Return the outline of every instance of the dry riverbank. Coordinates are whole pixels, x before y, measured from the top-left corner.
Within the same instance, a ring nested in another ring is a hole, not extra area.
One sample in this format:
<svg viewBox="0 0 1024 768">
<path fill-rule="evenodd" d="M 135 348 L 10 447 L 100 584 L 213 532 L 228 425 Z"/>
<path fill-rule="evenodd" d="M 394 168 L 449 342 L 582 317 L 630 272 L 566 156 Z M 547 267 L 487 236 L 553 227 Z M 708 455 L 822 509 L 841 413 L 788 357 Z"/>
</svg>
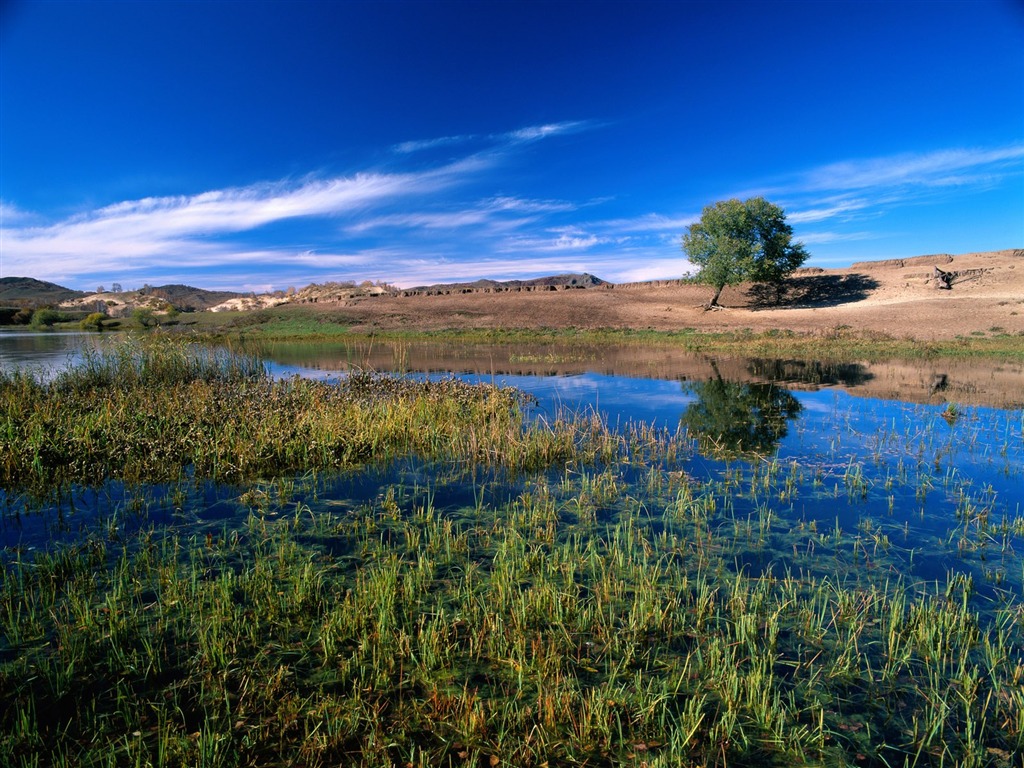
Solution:
<svg viewBox="0 0 1024 768">
<path fill-rule="evenodd" d="M 705 312 L 703 305 L 712 294 L 708 287 L 673 281 L 607 288 L 569 289 L 527 292 L 484 292 L 429 295 L 361 297 L 339 302 L 317 304 L 317 310 L 328 311 L 337 322 L 350 324 L 354 330 L 431 330 L 485 328 L 523 329 L 552 328 L 679 330 L 686 327 L 709 332 L 745 329 L 760 331 L 783 328 L 801 333 L 824 333 L 839 328 L 924 340 L 949 339 L 959 336 L 1024 333 L 1024 249 L 981 253 L 916 257 L 912 259 L 858 263 L 847 269 L 804 269 L 794 276 L 780 305 L 761 297 L 756 285 L 725 289 L 721 299 L 726 309 Z M 950 290 L 936 289 L 932 278 L 934 267 L 956 274 Z"/>
</svg>

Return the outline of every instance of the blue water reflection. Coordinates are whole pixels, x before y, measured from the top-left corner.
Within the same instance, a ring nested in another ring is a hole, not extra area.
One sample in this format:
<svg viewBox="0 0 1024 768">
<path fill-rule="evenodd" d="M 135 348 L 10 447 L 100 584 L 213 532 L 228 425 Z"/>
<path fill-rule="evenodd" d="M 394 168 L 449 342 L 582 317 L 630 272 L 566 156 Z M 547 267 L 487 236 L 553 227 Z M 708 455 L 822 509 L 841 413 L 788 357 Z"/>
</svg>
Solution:
<svg viewBox="0 0 1024 768">
<path fill-rule="evenodd" d="M 426 373 L 405 373 L 516 387 L 535 398 L 531 416 L 548 421 L 563 413 L 598 414 L 614 429 L 640 423 L 690 438 L 691 449 L 658 470 L 686 474 L 700 491 L 729 499 L 721 525 L 757 518 L 767 510 L 779 521 L 772 550 L 747 553 L 745 562 L 759 566 L 797 567 L 799 553 L 815 543 L 811 533 L 843 532 L 865 542 L 875 555 L 884 552 L 891 567 L 921 579 L 940 578 L 947 569 L 968 571 L 980 581 L 1006 575 L 1019 589 L 1021 577 L 1019 551 L 1024 545 L 1024 410 L 901 401 L 858 396 L 854 387 L 820 386 L 803 389 L 772 382 L 765 363 L 730 370 L 756 369 L 754 379 L 742 380 L 725 375 L 725 366 L 709 365 L 708 370 L 718 375 L 702 379 L 614 375 L 592 369 L 564 376 L 464 372 L 445 373 L 440 360 Z M 84 489 L 49 522 L 32 522 L 3 513 L 3 545 L 34 546 L 47 539 L 73 537 L 97 519 L 111 519 L 114 526 L 132 525 L 125 511 L 139 493 L 112 483 L 100 491 Z M 438 506 L 451 505 L 451 513 L 471 502 L 474 490 L 462 480 L 445 485 L 435 470 L 406 462 L 386 470 L 372 469 L 359 476 L 331 480 L 325 496 L 353 504 L 375 496 L 391 483 L 431 489 Z M 61 368 L 75 360 L 74 345 L 94 338 L 32 334 L 30 339 L 0 334 L 0 364 Z M 192 510 L 189 525 L 221 521 L 233 513 L 240 490 L 204 484 L 185 507 Z M 301 376 L 331 381 L 346 375 L 345 370 L 270 361 L 267 366 L 276 377 Z M 153 507 L 147 511 L 149 522 L 175 513 L 157 508 L 160 489 L 152 489 Z M 644 468 L 621 468 L 630 481 L 638 480 Z M 491 484 L 493 492 L 515 497 L 514 488 Z M 655 509 L 667 500 L 653 497 L 645 502 Z"/>
</svg>

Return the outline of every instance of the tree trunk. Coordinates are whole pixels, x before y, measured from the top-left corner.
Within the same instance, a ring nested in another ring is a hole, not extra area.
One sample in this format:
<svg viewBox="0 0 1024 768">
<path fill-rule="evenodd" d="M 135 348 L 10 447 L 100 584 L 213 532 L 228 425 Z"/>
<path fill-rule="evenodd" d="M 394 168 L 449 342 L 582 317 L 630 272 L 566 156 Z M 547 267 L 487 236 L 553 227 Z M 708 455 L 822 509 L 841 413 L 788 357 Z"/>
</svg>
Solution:
<svg viewBox="0 0 1024 768">
<path fill-rule="evenodd" d="M 716 286 L 715 294 L 714 295 L 709 302 L 707 306 L 709 309 L 712 308 L 720 307 L 718 300 L 722 291 L 723 291 L 724 285 L 722 286 Z"/>
</svg>

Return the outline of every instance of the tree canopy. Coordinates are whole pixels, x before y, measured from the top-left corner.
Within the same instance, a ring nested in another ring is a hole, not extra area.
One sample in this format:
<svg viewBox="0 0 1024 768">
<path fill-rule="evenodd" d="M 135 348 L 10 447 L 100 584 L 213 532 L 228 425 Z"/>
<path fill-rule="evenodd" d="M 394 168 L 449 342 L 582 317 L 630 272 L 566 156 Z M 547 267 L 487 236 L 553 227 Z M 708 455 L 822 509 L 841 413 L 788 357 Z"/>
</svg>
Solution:
<svg viewBox="0 0 1024 768">
<path fill-rule="evenodd" d="M 718 202 L 703 209 L 700 220 L 688 227 L 682 241 L 682 247 L 691 263 L 700 268 L 694 280 L 713 286 L 715 293 L 708 306 L 716 306 L 723 287 L 747 281 L 779 284 L 805 261 L 808 254 L 801 243 L 792 241 L 792 227 L 786 223 L 783 210 L 760 196 L 743 201 L 733 199 Z"/>
</svg>

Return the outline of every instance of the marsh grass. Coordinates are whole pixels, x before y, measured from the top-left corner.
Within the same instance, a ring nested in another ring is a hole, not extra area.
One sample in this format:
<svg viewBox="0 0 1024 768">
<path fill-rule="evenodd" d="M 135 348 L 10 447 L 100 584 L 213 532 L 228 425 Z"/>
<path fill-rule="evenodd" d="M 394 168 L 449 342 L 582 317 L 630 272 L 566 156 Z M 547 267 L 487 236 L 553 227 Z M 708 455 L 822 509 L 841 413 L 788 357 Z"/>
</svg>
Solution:
<svg viewBox="0 0 1024 768">
<path fill-rule="evenodd" d="M 260 457 L 258 439 L 300 418 L 305 453 L 226 467 L 194 460 L 195 453 L 167 454 L 160 459 L 178 472 L 157 499 L 150 485 L 124 485 L 123 514 L 138 514 L 132 527 L 117 518 L 36 552 L 11 547 L 0 582 L 0 765 L 100 766 L 1010 766 L 1024 748 L 1024 610 L 1019 601 L 1024 518 L 956 468 L 964 451 L 988 457 L 1018 473 L 1018 425 L 986 434 L 981 420 L 967 408 L 953 425 L 915 413 L 865 433 L 854 413 L 839 416 L 815 464 L 781 455 L 731 461 L 698 478 L 682 470 L 694 444 L 683 434 L 631 423 L 611 431 L 595 413 L 523 420 L 523 402 L 512 392 L 356 374 L 342 386 L 270 381 L 254 362 L 215 360 L 207 352 L 171 350 L 187 361 L 146 366 L 147 355 L 163 353 L 131 349 L 122 359 L 94 365 L 102 394 L 92 401 L 127 438 L 145 433 L 130 409 L 145 405 L 176 440 L 172 410 L 205 413 L 179 399 L 151 393 L 166 388 L 196 394 L 196 403 L 230 417 L 250 415 L 232 444 L 237 454 Z M 8 433 L 20 428 L 9 402 L 24 392 L 25 413 L 65 429 L 94 411 L 76 404 L 96 388 L 17 376 L 4 379 Z M 938 496 L 956 508 L 944 540 L 929 545 L 954 564 L 933 579 L 914 576 L 913 517 L 928 514 Z M 335 485 L 331 469 L 402 457 L 420 468 L 413 483 L 384 477 L 374 491 L 349 499 Z M 49 474 L 40 483 L 86 483 L 110 473 L 148 478 L 127 449 L 118 464 L 99 463 L 95 474 L 61 471 L 56 463 L 35 462 Z M 204 515 L 200 479 L 234 479 L 233 513 L 213 520 Z M 195 508 L 195 515 L 147 525 L 146 508 Z M 440 506 L 448 487 L 468 487 L 464 501 Z M 339 444 L 363 446 L 350 463 L 336 461 Z M 828 516 L 806 514 L 821 502 Z"/>
<path fill-rule="evenodd" d="M 542 427 L 523 426 L 524 397 L 516 390 L 487 385 L 472 385 L 453 379 L 432 382 L 357 372 L 334 384 L 303 379 L 274 380 L 256 358 L 158 338 L 142 344 L 130 342 L 87 353 L 83 363 L 49 381 L 29 371 L 0 372 L 0 484 L 4 489 L 44 495 L 70 484 L 92 484 L 114 477 L 133 483 L 164 481 L 178 477 L 185 467 L 196 477 L 231 482 L 311 469 L 348 468 L 407 455 L 529 469 L 602 452 L 611 435 L 565 419 Z"/>
<path fill-rule="evenodd" d="M 883 571 L 867 579 L 853 562 L 837 568 L 824 552 L 778 574 L 733 567 L 750 542 L 750 529 L 712 506 L 713 489 L 676 492 L 673 504 L 632 498 L 620 473 L 610 468 L 597 474 L 562 472 L 533 481 L 501 505 L 476 504 L 456 518 L 433 507 L 430 492 L 390 487 L 375 501 L 350 509 L 294 501 L 267 485 L 238 502 L 249 511 L 241 526 L 212 533 L 150 530 L 117 545 L 97 538 L 9 564 L 0 591 L 2 647 L 0 760 L 5 764 L 124 765 L 491 765 L 729 765 L 990 765 L 1024 747 L 1022 612 L 1012 601 L 983 616 L 972 603 L 973 580 L 953 572 L 940 582 L 912 582 Z M 603 521 L 580 511 L 603 504 L 616 510 Z"/>
<path fill-rule="evenodd" d="M 273 311 L 247 319 L 243 330 L 226 324 L 219 329 L 221 338 L 237 338 L 241 335 L 263 339 L 330 339 L 358 343 L 370 341 L 421 341 L 488 344 L 557 345 L 576 343 L 587 346 L 613 344 L 662 346 L 696 353 L 821 361 L 878 361 L 894 359 L 915 360 L 941 358 L 986 358 L 1024 361 L 1024 336 L 1003 334 L 959 337 L 953 339 L 925 341 L 878 332 L 861 332 L 847 327 L 834 327 L 811 333 L 780 330 L 757 332 L 747 329 L 733 331 L 711 332 L 688 328 L 672 331 L 567 328 L 555 329 L 487 329 L 431 331 L 377 331 L 369 334 L 332 323 L 312 310 L 296 307 L 290 314 L 274 315 Z M 217 333 L 216 325 L 204 325 L 205 333 Z M 558 352 L 560 359 L 569 353 Z"/>
</svg>

